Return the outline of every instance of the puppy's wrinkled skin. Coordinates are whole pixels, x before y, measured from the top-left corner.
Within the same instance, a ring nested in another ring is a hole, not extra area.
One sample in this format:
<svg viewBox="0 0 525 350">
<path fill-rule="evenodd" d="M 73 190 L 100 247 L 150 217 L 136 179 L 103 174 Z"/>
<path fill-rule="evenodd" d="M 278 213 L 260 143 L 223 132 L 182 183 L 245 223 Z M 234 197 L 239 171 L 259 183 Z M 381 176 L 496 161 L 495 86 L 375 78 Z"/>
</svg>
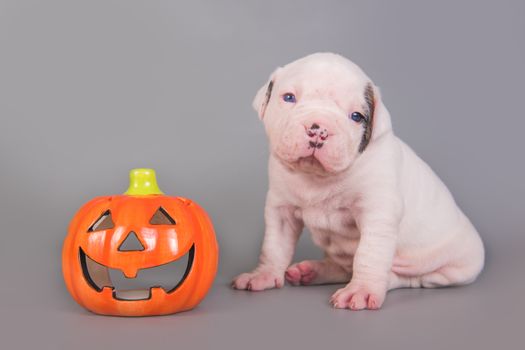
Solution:
<svg viewBox="0 0 525 350">
<path fill-rule="evenodd" d="M 253 104 L 265 126 L 270 145 L 269 174 L 270 183 L 265 210 L 266 229 L 259 264 L 254 271 L 235 277 L 233 288 L 256 291 L 282 287 L 285 279 L 294 286 L 327 283 L 349 283 L 331 296 L 333 307 L 356 310 L 380 308 L 389 289 L 407 287 L 436 287 L 466 284 L 474 281 L 484 265 L 484 248 L 477 231 L 456 204 L 448 189 L 425 163 L 404 143 L 393 134 L 389 113 L 382 102 L 377 88 L 360 68 L 343 57 L 328 52 L 308 56 L 277 69 L 257 94 Z M 324 250 L 325 258 L 321 261 L 308 260 L 291 265 L 295 245 L 304 225 L 310 230 L 314 242 Z M 359 112 L 363 119 L 353 120 L 353 112 Z"/>
</svg>

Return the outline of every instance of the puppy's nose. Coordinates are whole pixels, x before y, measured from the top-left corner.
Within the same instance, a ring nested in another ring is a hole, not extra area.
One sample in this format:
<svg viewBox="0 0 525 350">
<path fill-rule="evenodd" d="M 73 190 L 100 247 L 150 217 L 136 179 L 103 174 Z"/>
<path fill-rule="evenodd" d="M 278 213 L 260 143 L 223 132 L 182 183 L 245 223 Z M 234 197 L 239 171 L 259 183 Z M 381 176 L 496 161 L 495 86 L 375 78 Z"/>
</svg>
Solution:
<svg viewBox="0 0 525 350">
<path fill-rule="evenodd" d="M 306 128 L 306 132 L 309 137 L 319 139 L 323 141 L 327 139 L 328 137 L 328 132 L 326 128 L 321 128 L 320 124 L 314 123 L 308 128 Z"/>
</svg>

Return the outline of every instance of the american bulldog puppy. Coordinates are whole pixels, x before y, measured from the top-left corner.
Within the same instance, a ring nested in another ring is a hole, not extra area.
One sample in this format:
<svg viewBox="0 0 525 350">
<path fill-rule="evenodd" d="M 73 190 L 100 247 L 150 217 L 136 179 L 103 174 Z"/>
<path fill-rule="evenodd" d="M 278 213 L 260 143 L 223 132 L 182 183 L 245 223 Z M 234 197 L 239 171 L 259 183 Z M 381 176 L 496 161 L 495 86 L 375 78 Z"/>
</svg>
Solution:
<svg viewBox="0 0 525 350">
<path fill-rule="evenodd" d="M 251 272 L 238 275 L 232 283 L 234 288 L 255 291 L 282 287 L 285 279 L 292 285 L 348 283 L 332 295 L 331 304 L 335 307 L 356 310 L 381 308 L 388 290 L 405 287 L 428 288 L 467 284 L 475 280 L 484 265 L 484 249 L 479 234 L 455 202 L 448 189 L 425 162 L 393 132 L 390 115 L 383 103 L 378 89 L 367 75 L 355 64 L 341 56 L 329 53 L 318 53 L 300 59 L 274 71 L 269 80 L 256 94 L 253 105 L 265 127 L 269 142 L 269 187 L 265 209 L 266 229 L 258 266 Z M 324 260 L 308 260 L 292 264 L 295 245 L 304 227 L 308 228 L 314 241 L 324 252 Z"/>
</svg>

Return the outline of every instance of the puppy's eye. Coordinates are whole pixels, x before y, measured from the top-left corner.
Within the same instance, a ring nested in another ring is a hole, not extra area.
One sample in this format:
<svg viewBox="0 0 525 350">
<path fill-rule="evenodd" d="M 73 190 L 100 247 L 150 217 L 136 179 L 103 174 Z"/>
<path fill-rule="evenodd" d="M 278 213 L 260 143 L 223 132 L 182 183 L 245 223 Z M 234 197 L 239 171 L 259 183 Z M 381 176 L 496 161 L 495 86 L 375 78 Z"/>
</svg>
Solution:
<svg viewBox="0 0 525 350">
<path fill-rule="evenodd" d="M 353 112 L 350 116 L 351 119 L 356 122 L 359 123 L 365 120 L 365 117 L 359 112 Z"/>
<path fill-rule="evenodd" d="M 290 103 L 294 103 L 296 102 L 296 98 L 294 94 L 290 93 L 285 93 L 283 96 L 283 100 L 286 102 Z"/>
</svg>

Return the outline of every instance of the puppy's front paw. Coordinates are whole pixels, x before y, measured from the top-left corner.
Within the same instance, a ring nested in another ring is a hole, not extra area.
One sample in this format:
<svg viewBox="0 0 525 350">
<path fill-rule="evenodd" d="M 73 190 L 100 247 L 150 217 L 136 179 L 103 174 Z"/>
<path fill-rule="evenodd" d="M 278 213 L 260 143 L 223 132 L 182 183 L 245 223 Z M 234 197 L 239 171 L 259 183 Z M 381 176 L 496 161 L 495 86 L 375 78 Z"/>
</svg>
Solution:
<svg viewBox="0 0 525 350">
<path fill-rule="evenodd" d="M 284 278 L 283 274 L 279 274 L 273 271 L 259 271 L 255 270 L 255 271 L 248 273 L 244 273 L 238 276 L 233 280 L 232 285 L 233 288 L 242 290 L 259 291 L 275 288 L 279 288 L 283 287 L 284 283 Z"/>
<path fill-rule="evenodd" d="M 386 288 L 354 282 L 350 282 L 347 286 L 336 291 L 332 296 L 330 301 L 334 308 L 341 308 L 343 309 L 348 308 L 352 310 L 372 309 L 371 310 L 379 309 L 382 305 L 385 299 L 386 293 Z"/>
</svg>

